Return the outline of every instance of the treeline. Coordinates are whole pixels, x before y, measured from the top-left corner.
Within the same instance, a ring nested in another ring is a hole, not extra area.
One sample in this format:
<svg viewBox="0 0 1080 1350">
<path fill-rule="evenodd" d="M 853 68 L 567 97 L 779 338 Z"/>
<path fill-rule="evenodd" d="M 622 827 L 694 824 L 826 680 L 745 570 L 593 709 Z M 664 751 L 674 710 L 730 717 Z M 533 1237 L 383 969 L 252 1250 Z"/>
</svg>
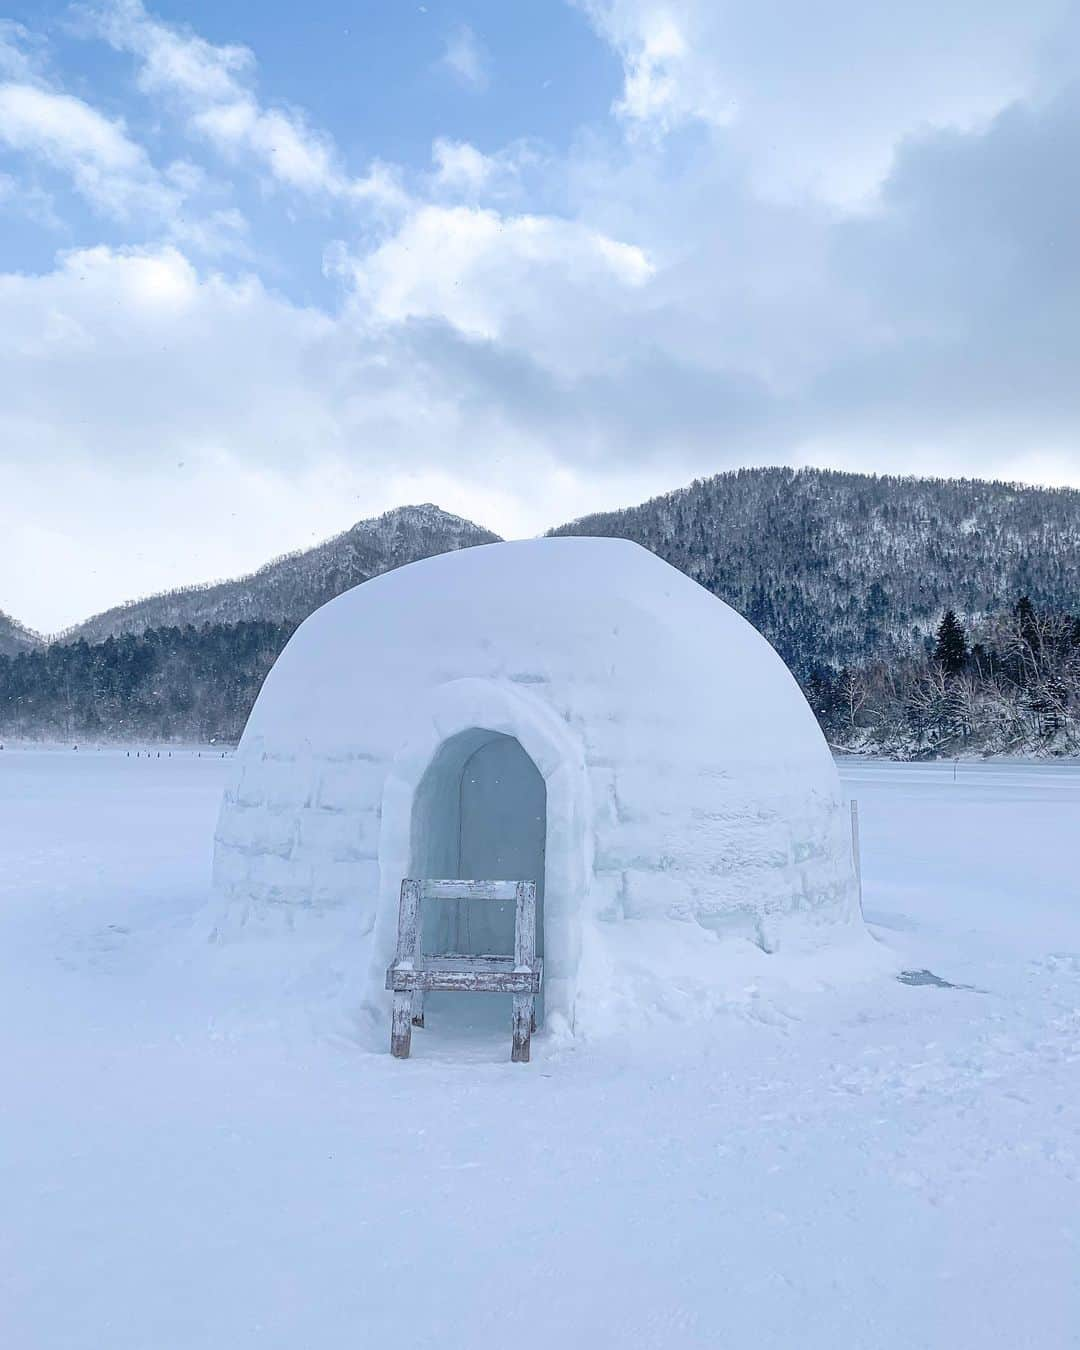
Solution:
<svg viewBox="0 0 1080 1350">
<path fill-rule="evenodd" d="M 977 752 L 987 754 L 1080 754 L 1080 618 L 1037 608 L 1023 596 L 1008 611 L 981 624 L 974 642 L 952 609 L 944 614 L 932 646 L 917 656 L 899 660 L 879 660 L 838 670 L 821 665 L 805 680 L 805 691 L 827 736 L 835 746 L 896 757 L 924 757 Z"/>
<path fill-rule="evenodd" d="M 0 658 L 0 735 L 25 739 L 197 741 L 237 740 L 267 672 L 296 626 L 292 623 L 256 622 L 160 628 L 90 644 L 82 640 Z"/>
<path fill-rule="evenodd" d="M 971 635 L 951 609 L 944 614 L 934 640 L 912 655 L 837 668 L 818 662 L 802 678 L 803 687 L 829 741 L 838 748 L 905 758 L 973 753 L 1080 754 L 1080 619 L 1037 607 L 1024 596 L 1005 613 L 979 623 Z M 63 740 L 236 741 L 265 677 L 296 625 L 262 621 L 153 629 L 92 645 L 81 640 L 0 659 L 0 737 Z"/>
</svg>

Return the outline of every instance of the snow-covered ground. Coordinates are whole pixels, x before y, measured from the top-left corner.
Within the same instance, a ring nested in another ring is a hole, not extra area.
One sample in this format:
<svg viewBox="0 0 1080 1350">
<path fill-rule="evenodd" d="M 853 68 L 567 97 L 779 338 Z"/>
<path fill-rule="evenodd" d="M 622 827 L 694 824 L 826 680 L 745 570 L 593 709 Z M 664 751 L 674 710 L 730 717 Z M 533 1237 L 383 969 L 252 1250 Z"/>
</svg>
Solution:
<svg viewBox="0 0 1080 1350">
<path fill-rule="evenodd" d="M 555 1046 L 538 1037 L 530 1067 L 504 1063 L 509 1036 L 456 1038 L 445 1024 L 416 1034 L 410 1063 L 371 1053 L 321 1011 L 327 990 L 281 987 L 271 955 L 210 948 L 201 937 L 211 838 L 226 764 L 213 752 L 147 759 L 117 751 L 5 751 L 0 760 L 0 1341 L 14 1350 L 189 1350 L 478 1347 L 905 1347 L 1068 1347 L 1080 1340 L 1080 766 L 1010 764 L 948 766 L 844 763 L 841 773 L 861 805 L 866 913 L 894 968 L 926 969 L 964 989 L 903 985 L 889 974 L 807 988 L 744 979 L 723 1016 L 698 1029 L 657 1021 L 633 1039 Z"/>
</svg>

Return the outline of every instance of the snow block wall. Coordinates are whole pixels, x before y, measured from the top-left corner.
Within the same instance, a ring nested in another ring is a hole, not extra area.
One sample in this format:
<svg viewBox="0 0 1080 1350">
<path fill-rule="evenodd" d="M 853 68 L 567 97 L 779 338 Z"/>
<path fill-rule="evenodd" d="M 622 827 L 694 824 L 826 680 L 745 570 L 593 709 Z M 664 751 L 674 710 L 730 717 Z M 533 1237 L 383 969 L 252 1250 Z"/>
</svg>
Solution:
<svg viewBox="0 0 1080 1350">
<path fill-rule="evenodd" d="M 532 859 L 542 888 L 547 1017 L 576 1028 L 605 1026 L 633 1015 L 635 990 L 677 982 L 691 1012 L 695 993 L 722 979 L 724 945 L 739 939 L 765 952 L 812 950 L 860 933 L 848 817 L 835 766 L 815 720 L 788 668 L 752 626 L 697 584 L 635 544 L 611 539 L 555 538 L 484 546 L 421 561 L 367 582 L 322 607 L 299 628 L 267 678 L 241 741 L 217 830 L 214 871 L 222 936 L 282 927 L 346 947 L 366 1004 L 388 1008 L 382 977 L 393 953 L 400 879 L 472 860 Z M 507 781 L 477 782 L 526 759 L 490 747 L 499 737 L 516 740 L 543 779 L 543 792 Z M 500 801 L 498 836 L 471 821 L 484 801 Z M 512 803 L 530 802 L 519 842 Z"/>
</svg>

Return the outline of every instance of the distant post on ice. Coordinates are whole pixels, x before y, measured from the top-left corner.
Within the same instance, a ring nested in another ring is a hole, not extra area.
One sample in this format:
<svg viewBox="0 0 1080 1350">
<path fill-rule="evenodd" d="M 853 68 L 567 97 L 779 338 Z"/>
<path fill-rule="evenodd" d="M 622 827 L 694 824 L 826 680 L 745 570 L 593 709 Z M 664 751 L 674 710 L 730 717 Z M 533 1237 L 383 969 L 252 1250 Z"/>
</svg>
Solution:
<svg viewBox="0 0 1080 1350">
<path fill-rule="evenodd" d="M 859 827 L 858 804 L 857 800 L 852 798 L 850 804 L 851 819 L 852 851 L 860 914 L 863 918 L 863 902 Z"/>
</svg>

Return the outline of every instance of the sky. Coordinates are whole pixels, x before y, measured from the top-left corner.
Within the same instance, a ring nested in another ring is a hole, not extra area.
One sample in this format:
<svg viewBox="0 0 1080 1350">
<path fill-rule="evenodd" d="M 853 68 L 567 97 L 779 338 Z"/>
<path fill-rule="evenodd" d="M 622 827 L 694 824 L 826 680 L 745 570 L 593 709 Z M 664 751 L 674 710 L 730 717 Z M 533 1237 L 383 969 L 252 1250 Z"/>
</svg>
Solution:
<svg viewBox="0 0 1080 1350">
<path fill-rule="evenodd" d="M 903 7 L 852 0 L 516 0 L 144 3 L 139 0 L 15 1 L 0 24 L 0 609 L 46 633 L 138 594 L 239 573 L 401 503 L 431 501 L 509 536 L 529 535 L 592 510 L 628 505 L 701 476 L 751 464 L 817 464 L 863 471 L 980 476 L 1080 487 L 1080 0 L 911 0 Z"/>
</svg>

